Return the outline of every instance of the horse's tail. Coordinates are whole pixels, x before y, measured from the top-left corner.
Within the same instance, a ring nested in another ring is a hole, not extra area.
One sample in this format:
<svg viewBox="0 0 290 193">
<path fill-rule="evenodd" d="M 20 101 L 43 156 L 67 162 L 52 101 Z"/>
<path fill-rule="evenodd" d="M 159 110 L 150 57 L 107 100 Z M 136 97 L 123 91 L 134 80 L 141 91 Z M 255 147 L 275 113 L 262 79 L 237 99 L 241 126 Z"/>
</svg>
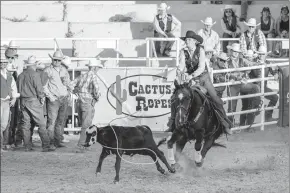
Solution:
<svg viewBox="0 0 290 193">
<path fill-rule="evenodd" d="M 159 147 L 161 145 L 165 144 L 167 140 L 166 136 L 165 138 L 162 139 L 158 142 L 157 147 Z"/>
<path fill-rule="evenodd" d="M 226 148 L 226 146 L 219 143 L 214 142 L 212 146 L 212 147 L 216 146 L 217 147 L 221 147 Z"/>
</svg>

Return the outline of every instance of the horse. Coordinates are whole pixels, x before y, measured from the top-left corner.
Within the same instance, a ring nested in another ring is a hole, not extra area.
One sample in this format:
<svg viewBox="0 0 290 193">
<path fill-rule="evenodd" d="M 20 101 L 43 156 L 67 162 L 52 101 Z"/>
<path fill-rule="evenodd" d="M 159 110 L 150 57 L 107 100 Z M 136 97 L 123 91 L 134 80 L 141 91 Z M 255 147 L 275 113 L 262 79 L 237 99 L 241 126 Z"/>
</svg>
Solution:
<svg viewBox="0 0 290 193">
<path fill-rule="evenodd" d="M 223 133 L 226 133 L 223 126 L 220 121 L 218 111 L 214 103 L 209 96 L 202 92 L 201 86 L 191 86 L 187 83 L 179 84 L 175 80 L 175 89 L 173 93 L 172 100 L 173 100 L 172 105 L 176 109 L 175 124 L 175 128 L 169 140 L 162 139 L 159 143 L 167 143 L 168 153 L 168 158 L 173 168 L 176 163 L 174 157 L 173 146 L 176 142 L 176 152 L 180 154 L 184 148 L 187 142 L 191 140 L 196 140 L 195 145 L 195 163 L 197 167 L 201 167 L 204 159 L 207 153 L 212 146 L 217 146 L 227 148 L 223 145 L 215 142 Z M 178 156 L 175 157 L 178 159 Z"/>
</svg>

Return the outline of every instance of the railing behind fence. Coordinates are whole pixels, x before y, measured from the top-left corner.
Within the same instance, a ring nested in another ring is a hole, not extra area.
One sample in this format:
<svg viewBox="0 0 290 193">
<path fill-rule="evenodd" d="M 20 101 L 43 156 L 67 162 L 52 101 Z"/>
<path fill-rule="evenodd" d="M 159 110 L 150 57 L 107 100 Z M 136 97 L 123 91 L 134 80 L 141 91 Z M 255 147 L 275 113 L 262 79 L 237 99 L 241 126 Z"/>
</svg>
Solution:
<svg viewBox="0 0 290 193">
<path fill-rule="evenodd" d="M 102 41 L 107 40 L 116 41 L 116 58 L 99 58 L 100 60 L 104 60 L 127 61 L 148 61 L 146 66 L 152 68 L 151 61 L 167 61 L 176 60 L 176 67 L 179 63 L 178 57 L 181 46 L 180 43 L 179 38 L 146 38 L 146 57 L 130 58 L 119 58 L 119 44 L 120 38 L 7 38 L 0 41 L 8 41 L 12 40 L 19 41 L 54 41 L 55 39 L 60 40 L 74 41 L 77 40 L 100 40 Z M 223 98 L 224 101 L 255 97 L 260 96 L 264 105 L 265 96 L 271 95 L 278 94 L 277 92 L 273 92 L 267 93 L 264 92 L 264 81 L 269 80 L 273 80 L 273 77 L 269 77 L 265 78 L 264 69 L 268 67 L 281 66 L 289 66 L 289 59 L 279 58 L 267 58 L 268 61 L 282 62 L 283 63 L 277 63 L 268 65 L 264 65 L 234 69 L 214 70 L 212 71 L 211 76 L 215 73 L 222 73 L 236 71 L 244 71 L 254 69 L 261 69 L 262 73 L 262 77 L 257 79 L 252 79 L 247 82 L 254 82 L 261 81 L 261 93 L 232 97 L 227 97 Z M 154 58 L 150 57 L 150 44 L 154 46 L 154 41 L 176 41 L 176 56 L 173 58 L 160 58 L 156 57 L 156 51 L 153 46 Z M 260 109 L 253 109 L 249 110 L 230 113 L 227 113 L 227 115 L 238 115 L 260 111 L 261 111 L 261 123 L 253 124 L 252 127 L 260 126 L 263 131 L 265 125 L 269 125 L 276 124 L 278 121 L 274 121 L 265 123 L 264 119 L 265 115 L 265 110 L 277 109 L 277 107 L 269 107 L 265 108 L 263 104 Z M 81 129 L 74 127 L 75 109 L 75 98 L 72 94 L 72 128 L 65 128 L 65 131 L 78 131 Z M 214 87 L 234 85 L 241 84 L 241 82 L 238 81 L 234 82 L 228 82 L 224 83 L 214 84 Z M 78 61 L 92 59 L 87 57 L 71 57 L 71 61 Z M 84 68 L 80 68 L 71 68 L 72 74 L 72 78 L 75 79 L 75 70 L 85 70 Z M 289 45 L 289 39 L 282 39 L 268 38 L 267 41 L 288 41 Z M 238 38 L 220 38 L 220 41 L 233 41 L 238 40 Z M 232 130 L 236 130 L 248 128 L 249 124 L 245 126 L 232 128 Z M 139 68 L 137 67 L 122 67 L 123 69 L 134 68 Z M 51 58 L 39 58 L 42 60 L 48 60 Z M 54 50 L 58 49 L 57 48 L 57 44 L 55 42 Z M 281 61 L 288 61 L 288 62 L 283 62 Z"/>
</svg>

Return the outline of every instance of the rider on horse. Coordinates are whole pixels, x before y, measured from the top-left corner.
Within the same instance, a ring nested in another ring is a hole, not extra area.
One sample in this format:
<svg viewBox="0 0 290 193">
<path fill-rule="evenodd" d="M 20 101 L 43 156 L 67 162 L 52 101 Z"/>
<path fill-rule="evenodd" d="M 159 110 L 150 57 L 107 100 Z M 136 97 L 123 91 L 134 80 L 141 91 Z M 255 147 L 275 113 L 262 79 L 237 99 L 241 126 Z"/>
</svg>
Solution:
<svg viewBox="0 0 290 193">
<path fill-rule="evenodd" d="M 223 102 L 220 97 L 218 97 L 214 87 L 212 83 L 207 69 L 205 63 L 205 53 L 204 49 L 201 45 L 203 41 L 203 38 L 192 31 L 187 31 L 186 36 L 180 38 L 185 41 L 186 47 L 181 50 L 179 60 L 179 65 L 177 71 L 177 78 L 179 81 L 184 79 L 185 76 L 185 81 L 193 85 L 198 84 L 207 90 L 208 93 L 218 109 L 216 110 L 219 112 L 222 125 L 224 126 L 226 133 L 231 134 L 233 132 L 229 129 L 232 127 L 232 123 L 228 119 L 225 111 L 223 107 Z M 176 110 L 174 106 L 175 105 L 171 105 L 171 117 L 168 124 L 169 128 L 166 132 L 172 132 L 175 127 L 175 120 Z"/>
</svg>

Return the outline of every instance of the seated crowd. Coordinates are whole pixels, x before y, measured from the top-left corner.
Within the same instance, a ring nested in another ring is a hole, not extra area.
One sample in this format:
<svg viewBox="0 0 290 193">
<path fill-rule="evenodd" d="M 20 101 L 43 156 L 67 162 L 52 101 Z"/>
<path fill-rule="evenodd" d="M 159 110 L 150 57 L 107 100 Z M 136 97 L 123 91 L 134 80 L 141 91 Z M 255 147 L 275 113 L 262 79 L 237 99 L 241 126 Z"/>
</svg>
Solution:
<svg viewBox="0 0 290 193">
<path fill-rule="evenodd" d="M 71 63 L 70 58 L 63 55 L 62 50 L 57 50 L 51 57 L 51 63 L 46 65 L 36 60 L 36 56 L 29 56 L 26 61 L 17 54 L 18 46 L 12 40 L 5 52 L 5 56 L 1 56 L 1 152 L 11 149 L 16 149 L 23 145 L 26 151 L 33 151 L 32 135 L 34 129 L 37 125 L 42 144 L 43 152 L 53 151 L 57 148 L 65 147 L 64 142 L 64 129 L 68 115 L 68 107 L 71 102 L 71 93 L 76 94 L 78 98 L 77 105 L 78 117 L 81 124 L 81 131 L 79 141 L 77 145 L 77 152 L 85 152 L 85 130 L 91 125 L 95 112 L 94 106 L 99 99 L 100 93 L 97 78 L 97 71 L 104 66 L 96 59 L 89 60 L 88 65 L 89 71 L 79 76 L 74 80 L 70 77 L 68 70 Z M 284 54 L 280 43 L 267 44 L 265 37 L 289 37 L 288 7 L 282 7 L 277 31 L 274 30 L 274 21 L 271 17 L 269 8 L 263 8 L 261 19 L 262 27 L 258 30 L 256 19 L 250 18 L 245 24 L 249 27 L 245 32 L 241 32 L 239 21 L 232 8 L 226 5 L 222 22 L 222 27 L 224 31 L 223 37 L 232 38 L 239 37 L 239 42 L 230 43 L 225 41 L 221 48 L 219 36 L 212 28 L 215 23 L 212 18 L 208 17 L 203 22 L 205 27 L 196 32 L 188 31 L 182 39 L 186 46 L 181 49 L 179 65 L 185 68 L 180 70 L 190 75 L 192 80 L 199 81 L 206 89 L 219 106 L 221 113 L 226 117 L 221 98 L 224 93 L 229 97 L 260 93 L 261 89 L 261 82 L 248 82 L 248 80 L 261 77 L 261 70 L 238 71 L 215 74 L 210 78 L 207 72 L 220 69 L 237 68 L 268 64 L 266 58 L 274 47 L 274 55 Z M 180 26 L 180 22 L 173 16 L 166 13 L 168 6 L 163 3 L 159 7 L 159 13 L 154 20 L 155 26 L 154 36 L 159 37 L 174 37 L 174 31 Z M 259 108 L 261 104 L 259 96 L 246 99 L 242 99 L 242 110 Z M 156 45 L 159 55 L 169 56 L 173 42 L 161 42 Z M 253 125 L 257 113 L 248 113 L 240 116 L 240 125 Z M 265 78 L 271 73 L 277 81 L 278 75 L 276 68 L 265 67 Z M 237 100 L 230 100 L 228 104 L 228 112 L 236 112 Z M 278 99 L 278 95 L 265 96 L 270 100 L 268 106 L 276 106 Z M 265 114 L 265 121 L 274 121 L 272 115 L 274 110 L 267 110 Z M 212 84 L 224 82 L 231 82 L 236 84 L 213 88 Z M 265 81 L 264 88 L 265 92 L 272 92 Z M 232 115 L 227 118 L 235 125 L 235 121 Z M 187 71 L 192 68 L 191 74 Z"/>
</svg>

